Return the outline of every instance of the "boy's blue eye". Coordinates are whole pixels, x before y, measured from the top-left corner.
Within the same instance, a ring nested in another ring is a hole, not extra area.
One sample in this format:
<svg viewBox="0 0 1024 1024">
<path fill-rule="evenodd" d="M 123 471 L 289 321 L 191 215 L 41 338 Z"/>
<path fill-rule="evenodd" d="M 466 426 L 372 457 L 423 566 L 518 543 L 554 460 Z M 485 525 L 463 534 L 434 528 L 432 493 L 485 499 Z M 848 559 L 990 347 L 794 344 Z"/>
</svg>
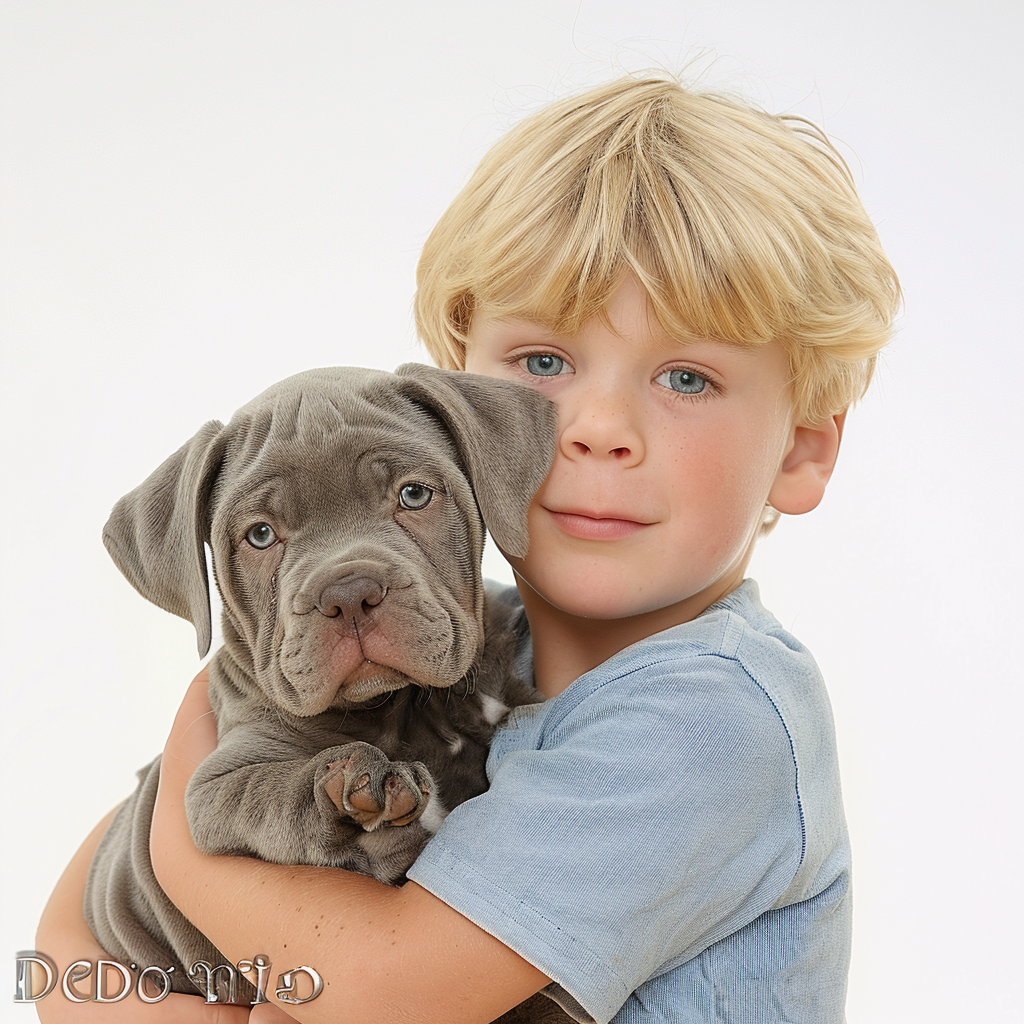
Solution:
<svg viewBox="0 0 1024 1024">
<path fill-rule="evenodd" d="M 664 384 L 676 392 L 684 394 L 698 394 L 704 391 L 708 384 L 707 379 L 694 371 L 685 369 L 673 369 L 657 377 L 658 382 Z"/>
<path fill-rule="evenodd" d="M 544 376 L 554 376 L 563 372 L 566 362 L 559 356 L 547 353 L 529 355 L 525 359 L 525 368 L 531 375 Z"/>
</svg>

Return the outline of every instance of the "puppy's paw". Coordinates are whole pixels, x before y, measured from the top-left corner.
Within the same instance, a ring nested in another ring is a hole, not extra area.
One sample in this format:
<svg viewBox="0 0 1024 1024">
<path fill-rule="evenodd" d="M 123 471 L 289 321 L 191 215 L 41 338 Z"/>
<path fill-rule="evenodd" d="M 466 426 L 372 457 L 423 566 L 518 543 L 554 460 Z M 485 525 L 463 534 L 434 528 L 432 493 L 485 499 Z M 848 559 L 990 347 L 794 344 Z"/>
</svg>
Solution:
<svg viewBox="0 0 1024 1024">
<path fill-rule="evenodd" d="M 426 808 L 434 788 L 433 781 L 425 766 L 418 762 L 392 762 L 378 749 L 368 744 L 357 742 L 336 749 L 334 759 L 328 762 L 317 784 L 341 814 L 355 821 L 366 831 L 373 831 L 383 826 L 401 826 L 417 820 Z"/>
</svg>

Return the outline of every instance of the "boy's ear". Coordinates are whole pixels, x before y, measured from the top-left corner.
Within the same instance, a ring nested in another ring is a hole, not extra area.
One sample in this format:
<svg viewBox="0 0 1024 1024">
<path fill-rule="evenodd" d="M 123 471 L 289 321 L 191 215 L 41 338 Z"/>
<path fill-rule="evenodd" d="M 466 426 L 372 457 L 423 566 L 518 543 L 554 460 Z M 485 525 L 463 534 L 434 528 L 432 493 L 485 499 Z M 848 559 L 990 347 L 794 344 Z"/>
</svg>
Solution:
<svg viewBox="0 0 1024 1024">
<path fill-rule="evenodd" d="M 837 458 L 846 416 L 845 411 L 814 425 L 802 424 L 793 427 L 788 449 L 768 496 L 768 504 L 780 512 L 787 514 L 801 514 L 811 511 L 820 503 Z"/>
</svg>

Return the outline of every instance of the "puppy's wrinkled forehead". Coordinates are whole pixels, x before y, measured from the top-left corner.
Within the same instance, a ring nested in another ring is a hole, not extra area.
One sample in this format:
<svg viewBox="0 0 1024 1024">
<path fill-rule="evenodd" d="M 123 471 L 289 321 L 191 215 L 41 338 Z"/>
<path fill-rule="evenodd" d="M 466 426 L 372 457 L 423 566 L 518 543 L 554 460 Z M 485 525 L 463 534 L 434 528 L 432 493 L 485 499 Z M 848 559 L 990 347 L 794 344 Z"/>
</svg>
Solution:
<svg viewBox="0 0 1024 1024">
<path fill-rule="evenodd" d="M 425 451 L 452 458 L 456 452 L 451 440 L 433 415 L 396 389 L 393 375 L 370 370 L 338 368 L 334 373 L 322 370 L 297 375 L 268 390 L 237 412 L 231 424 L 244 427 L 237 434 L 232 454 L 243 459 L 265 449 L 316 452 L 346 444 L 359 448 L 370 448 L 390 442 L 392 447 L 416 440 Z"/>
<path fill-rule="evenodd" d="M 328 489 L 331 478 L 342 484 L 355 472 L 374 475 L 381 480 L 422 463 L 455 469 L 458 459 L 456 445 L 434 415 L 399 390 L 394 374 L 360 368 L 330 368 L 304 372 L 275 385 L 237 411 L 230 424 L 225 462 L 232 467 L 231 478 L 239 488 L 252 487 L 254 482 L 308 475 L 320 482 L 319 492 Z"/>
</svg>

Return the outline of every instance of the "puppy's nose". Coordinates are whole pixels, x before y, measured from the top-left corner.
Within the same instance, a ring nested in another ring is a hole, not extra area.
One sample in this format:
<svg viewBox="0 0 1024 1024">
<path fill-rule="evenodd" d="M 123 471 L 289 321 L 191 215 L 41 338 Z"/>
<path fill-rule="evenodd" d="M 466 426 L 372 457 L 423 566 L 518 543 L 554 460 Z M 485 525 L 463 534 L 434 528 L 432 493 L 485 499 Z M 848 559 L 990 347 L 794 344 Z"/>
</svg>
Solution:
<svg viewBox="0 0 1024 1024">
<path fill-rule="evenodd" d="M 363 576 L 356 576 L 336 581 L 330 584 L 322 591 L 317 606 L 320 612 L 327 617 L 343 616 L 347 618 L 361 618 L 384 600 L 388 590 L 379 581 Z"/>
</svg>

